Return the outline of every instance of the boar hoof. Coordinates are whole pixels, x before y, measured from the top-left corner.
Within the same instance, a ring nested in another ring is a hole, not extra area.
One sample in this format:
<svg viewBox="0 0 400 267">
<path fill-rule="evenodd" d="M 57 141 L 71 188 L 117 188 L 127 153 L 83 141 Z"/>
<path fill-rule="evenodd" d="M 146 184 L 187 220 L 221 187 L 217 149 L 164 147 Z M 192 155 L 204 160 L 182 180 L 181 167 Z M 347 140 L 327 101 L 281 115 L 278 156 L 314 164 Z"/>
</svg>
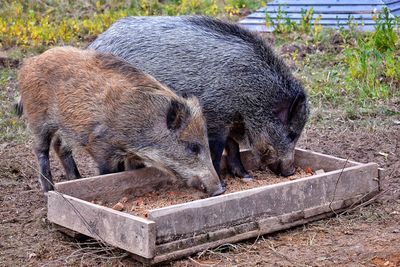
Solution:
<svg viewBox="0 0 400 267">
<path fill-rule="evenodd" d="M 244 182 L 249 182 L 253 181 L 253 176 L 249 174 L 247 174 L 245 175 L 240 179 Z"/>
<path fill-rule="evenodd" d="M 226 191 L 226 187 L 225 186 L 221 186 L 218 190 L 211 194 L 212 197 L 215 196 L 221 195 L 222 194 Z"/>
</svg>

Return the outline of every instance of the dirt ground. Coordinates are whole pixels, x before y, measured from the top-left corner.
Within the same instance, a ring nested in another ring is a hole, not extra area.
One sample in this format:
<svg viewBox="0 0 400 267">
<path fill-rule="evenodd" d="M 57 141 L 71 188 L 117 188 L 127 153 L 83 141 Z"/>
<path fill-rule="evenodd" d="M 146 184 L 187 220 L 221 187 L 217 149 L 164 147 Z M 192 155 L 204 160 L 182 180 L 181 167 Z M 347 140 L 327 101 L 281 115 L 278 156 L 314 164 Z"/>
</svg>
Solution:
<svg viewBox="0 0 400 267">
<path fill-rule="evenodd" d="M 312 223 L 289 230 L 235 244 L 227 244 L 216 249 L 203 252 L 186 259 L 166 264 L 173 266 L 302 266 L 400 266 L 400 144 L 400 126 L 393 123 L 392 118 L 379 118 L 356 121 L 345 121 L 333 112 L 324 111 L 320 120 L 311 119 L 298 146 L 303 148 L 364 162 L 375 161 L 388 170 L 384 184 L 383 192 L 376 202 L 370 205 L 356 209 L 332 218 Z M 1 201 L 0 214 L 0 266 L 132 266 L 140 265 L 120 251 L 116 250 L 111 252 L 91 240 L 78 241 L 61 234 L 46 220 L 46 209 L 45 200 L 40 191 L 36 176 L 36 162 L 30 147 L 30 142 L 22 143 L 0 143 L 0 197 Z M 95 174 L 93 162 L 82 153 L 78 153 L 79 166 L 84 176 Z M 61 166 L 56 158 L 52 155 L 52 166 L 56 180 L 61 180 L 62 176 Z"/>
<path fill-rule="evenodd" d="M 383 183 L 383 190 L 374 203 L 353 209 L 337 216 L 277 233 L 263 236 L 235 244 L 226 244 L 215 249 L 205 251 L 182 260 L 166 263 L 165 266 L 325 266 L 400 266 L 400 126 L 394 122 L 398 117 L 386 117 L 362 118 L 352 121 L 346 119 L 336 110 L 315 108 L 298 146 L 304 148 L 362 162 L 376 162 L 387 170 L 387 175 Z M 91 240 L 79 241 L 61 234 L 46 219 L 46 202 L 40 190 L 36 175 L 36 161 L 32 152 L 30 141 L 13 141 L 0 143 L 0 266 L 141 266 L 122 251 L 109 249 Z M 93 162 L 83 153 L 78 151 L 76 156 L 80 171 L 85 177 L 96 174 Z M 51 162 L 55 182 L 63 179 L 63 173 L 60 163 L 52 153 Z M 0 103 L 5 106 L 12 103 Z M 398 109 L 400 103 L 394 103 Z"/>
</svg>

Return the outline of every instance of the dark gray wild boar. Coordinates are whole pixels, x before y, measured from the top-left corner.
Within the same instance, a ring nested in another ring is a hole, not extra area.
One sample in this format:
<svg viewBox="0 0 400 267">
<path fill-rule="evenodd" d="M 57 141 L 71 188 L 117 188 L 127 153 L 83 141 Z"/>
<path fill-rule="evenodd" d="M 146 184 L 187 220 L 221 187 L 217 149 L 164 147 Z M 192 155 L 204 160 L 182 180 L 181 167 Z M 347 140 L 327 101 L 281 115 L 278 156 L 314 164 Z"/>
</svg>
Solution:
<svg viewBox="0 0 400 267">
<path fill-rule="evenodd" d="M 87 50 L 81 50 L 69 47 L 51 49 L 41 55 L 26 60 L 20 70 L 18 79 L 21 96 L 20 108 L 24 112 L 31 130 L 35 138 L 35 152 L 39 163 L 40 181 L 43 191 L 53 190 L 49 159 L 49 151 L 52 138 L 54 148 L 62 163 L 69 179 L 80 178 L 69 144 L 73 144 L 84 147 L 98 165 L 100 174 L 112 173 L 121 170 L 125 162 L 130 164 L 128 168 L 137 168 L 148 164 L 160 167 L 183 178 L 189 186 L 205 189 L 209 195 L 217 195 L 225 192 L 213 167 L 209 150 L 205 122 L 198 100 L 194 97 L 187 99 L 178 96 L 153 78 L 126 62 L 110 54 Z"/>
<path fill-rule="evenodd" d="M 225 147 L 227 154 L 227 167 L 233 175 L 246 178 L 252 178 L 241 163 L 239 151 L 239 142 L 248 143 L 255 153 L 256 159 L 267 165 L 275 172 L 284 176 L 288 176 L 294 174 L 294 148 L 307 120 L 308 114 L 307 96 L 301 84 L 294 78 L 285 64 L 260 37 L 239 26 L 208 17 L 185 16 L 181 17 L 128 17 L 118 21 L 96 39 L 89 47 L 101 51 L 110 52 L 138 66 L 181 95 L 196 95 L 203 107 L 203 112 L 206 118 L 210 148 L 214 166 L 219 174 L 221 156 Z"/>
</svg>

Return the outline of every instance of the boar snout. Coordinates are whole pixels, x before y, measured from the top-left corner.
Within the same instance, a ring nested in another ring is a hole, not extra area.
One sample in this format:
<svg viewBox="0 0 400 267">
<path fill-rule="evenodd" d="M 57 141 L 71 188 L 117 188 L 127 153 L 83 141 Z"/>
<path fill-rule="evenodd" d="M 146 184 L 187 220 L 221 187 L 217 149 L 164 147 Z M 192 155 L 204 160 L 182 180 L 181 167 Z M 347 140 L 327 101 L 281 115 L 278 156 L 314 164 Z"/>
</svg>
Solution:
<svg viewBox="0 0 400 267">
<path fill-rule="evenodd" d="M 189 180 L 187 182 L 188 186 L 193 187 L 204 192 L 209 196 L 215 196 L 223 194 L 226 190 L 225 186 L 224 185 L 219 178 L 215 170 L 213 169 L 212 168 L 211 172 L 204 175 L 197 175 L 193 177 Z"/>
<path fill-rule="evenodd" d="M 212 191 L 211 189 L 208 193 L 209 196 L 214 197 L 212 196 L 217 196 L 223 194 L 226 190 L 225 186 L 222 185 L 222 183 L 218 183 L 220 184 L 215 188 L 214 187 Z"/>
<path fill-rule="evenodd" d="M 268 164 L 268 168 L 275 173 L 275 174 L 280 175 L 285 177 L 293 175 L 295 172 L 294 162 L 292 161 L 285 161 L 279 160 L 271 164 Z"/>
<path fill-rule="evenodd" d="M 209 167 L 210 173 L 211 171 L 212 176 L 207 179 L 203 179 L 206 191 L 209 196 L 215 196 L 223 194 L 226 190 L 224 183 L 221 181 L 217 173 L 213 167 Z"/>
<path fill-rule="evenodd" d="M 219 183 L 214 183 L 210 185 L 210 184 L 206 182 L 202 182 L 203 179 L 198 177 L 194 177 L 188 184 L 189 186 L 195 188 L 204 192 L 208 194 L 207 195 L 211 197 L 223 194 L 226 190 L 225 186 L 219 181 L 217 182 Z"/>
</svg>

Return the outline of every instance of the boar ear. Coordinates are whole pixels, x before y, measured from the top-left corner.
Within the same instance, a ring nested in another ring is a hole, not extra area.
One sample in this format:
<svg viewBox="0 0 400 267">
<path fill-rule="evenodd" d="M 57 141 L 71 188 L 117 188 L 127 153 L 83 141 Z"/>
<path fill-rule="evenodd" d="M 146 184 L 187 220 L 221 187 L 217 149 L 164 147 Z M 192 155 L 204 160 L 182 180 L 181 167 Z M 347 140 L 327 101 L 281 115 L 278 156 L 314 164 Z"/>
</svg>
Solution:
<svg viewBox="0 0 400 267">
<path fill-rule="evenodd" d="M 277 116 L 280 120 L 282 123 L 287 124 L 288 122 L 288 117 L 289 109 L 287 105 L 283 105 L 283 103 L 281 107 L 280 105 L 277 109 L 276 107 L 275 111 Z"/>
<path fill-rule="evenodd" d="M 287 102 L 280 103 L 280 105 L 275 109 L 275 113 L 282 123 L 287 124 L 289 124 L 297 114 L 302 116 L 304 115 L 308 112 L 307 109 L 307 101 L 306 96 L 303 92 L 299 92 L 291 103 L 287 101 Z"/>
<path fill-rule="evenodd" d="M 306 96 L 304 92 L 299 92 L 296 96 L 290 107 L 288 115 L 288 122 L 291 122 L 293 119 L 294 118 L 300 115 L 302 118 L 308 111 L 307 104 L 307 100 Z"/>
<path fill-rule="evenodd" d="M 167 117 L 167 128 L 171 130 L 176 130 L 182 128 L 188 118 L 190 114 L 187 106 L 184 104 L 174 99 L 172 99 L 168 110 Z"/>
</svg>

